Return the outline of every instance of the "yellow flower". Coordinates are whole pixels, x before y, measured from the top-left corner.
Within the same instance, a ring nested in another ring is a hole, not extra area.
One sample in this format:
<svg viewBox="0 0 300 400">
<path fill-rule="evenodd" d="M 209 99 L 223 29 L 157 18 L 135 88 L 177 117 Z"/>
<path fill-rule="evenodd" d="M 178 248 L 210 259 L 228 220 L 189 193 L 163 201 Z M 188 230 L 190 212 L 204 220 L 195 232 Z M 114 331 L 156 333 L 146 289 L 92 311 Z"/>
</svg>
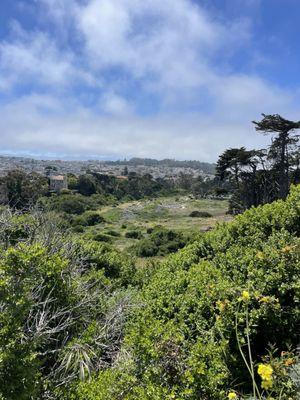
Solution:
<svg viewBox="0 0 300 400">
<path fill-rule="evenodd" d="M 258 369 L 258 374 L 261 376 L 262 380 L 270 380 L 272 379 L 273 369 L 271 365 L 265 364 L 259 364 Z"/>
<path fill-rule="evenodd" d="M 240 298 L 239 299 L 239 300 L 244 301 L 246 302 L 250 300 L 250 295 L 248 291 L 243 291 Z"/>
<path fill-rule="evenodd" d="M 259 301 L 259 302 L 266 303 L 270 302 L 270 297 L 268 296 L 264 296 L 260 298 Z"/>
<path fill-rule="evenodd" d="M 234 392 L 230 392 L 227 397 L 228 397 L 229 400 L 237 399 L 237 394 Z"/>
<path fill-rule="evenodd" d="M 268 390 L 268 389 L 272 388 L 273 384 L 273 380 L 271 379 L 267 379 L 269 380 L 263 380 L 261 384 L 262 389 Z"/>
</svg>

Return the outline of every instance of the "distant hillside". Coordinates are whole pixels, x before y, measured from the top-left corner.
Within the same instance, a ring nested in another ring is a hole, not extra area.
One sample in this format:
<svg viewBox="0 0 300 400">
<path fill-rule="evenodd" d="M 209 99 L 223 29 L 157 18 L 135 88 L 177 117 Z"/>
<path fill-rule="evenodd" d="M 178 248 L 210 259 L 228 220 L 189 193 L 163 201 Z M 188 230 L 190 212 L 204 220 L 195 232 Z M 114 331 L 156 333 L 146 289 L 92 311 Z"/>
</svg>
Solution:
<svg viewBox="0 0 300 400">
<path fill-rule="evenodd" d="M 180 167 L 187 168 L 199 169 L 206 173 L 210 174 L 214 174 L 216 165 L 215 164 L 193 160 L 180 161 L 172 159 L 165 159 L 159 160 L 148 158 L 140 158 L 134 157 L 129 160 L 107 161 L 106 164 L 113 165 L 123 165 L 136 166 L 140 165 L 152 167 L 155 166 Z"/>
</svg>

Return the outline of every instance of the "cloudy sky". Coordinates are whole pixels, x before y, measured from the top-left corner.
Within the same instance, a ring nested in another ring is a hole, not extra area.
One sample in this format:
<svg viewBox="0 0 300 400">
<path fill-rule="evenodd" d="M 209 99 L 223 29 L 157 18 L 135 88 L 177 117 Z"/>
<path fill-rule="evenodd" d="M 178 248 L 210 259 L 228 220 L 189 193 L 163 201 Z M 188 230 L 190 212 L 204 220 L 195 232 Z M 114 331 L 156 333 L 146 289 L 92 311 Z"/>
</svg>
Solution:
<svg viewBox="0 0 300 400">
<path fill-rule="evenodd" d="M 0 153 L 69 158 L 98 158 L 113 159 L 134 156 L 160 158 L 195 159 L 214 162 L 221 151 L 231 146 L 263 147 L 267 139 L 254 131 L 251 120 L 260 118 L 260 113 L 279 113 L 288 118 L 300 120 L 300 51 L 299 0 L 22 0 L 0 0 Z"/>
</svg>

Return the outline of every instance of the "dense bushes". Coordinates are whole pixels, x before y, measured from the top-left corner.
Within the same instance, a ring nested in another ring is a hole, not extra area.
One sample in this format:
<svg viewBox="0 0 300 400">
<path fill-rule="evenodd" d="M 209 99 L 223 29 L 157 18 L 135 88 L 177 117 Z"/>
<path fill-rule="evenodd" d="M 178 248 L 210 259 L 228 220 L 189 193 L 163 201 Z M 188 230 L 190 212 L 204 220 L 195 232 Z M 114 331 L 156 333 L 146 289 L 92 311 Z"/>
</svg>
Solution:
<svg viewBox="0 0 300 400">
<path fill-rule="evenodd" d="M 102 242 L 111 243 L 112 241 L 112 237 L 104 233 L 100 232 L 95 232 L 97 233 L 92 233 L 87 237 L 90 238 L 90 239 L 98 242 Z"/>
<path fill-rule="evenodd" d="M 105 196 L 100 194 L 96 194 L 89 196 L 85 196 L 81 194 L 74 194 L 70 193 L 68 194 L 54 195 L 49 198 L 41 198 L 38 204 L 47 210 L 52 210 L 72 215 L 80 215 L 88 210 L 94 210 L 98 209 L 100 205 L 114 204 L 115 200 L 112 196 Z"/>
<path fill-rule="evenodd" d="M 73 225 L 75 226 L 79 225 L 84 226 L 93 226 L 104 222 L 104 218 L 97 212 L 93 211 L 86 211 L 85 213 L 79 216 L 73 220 Z"/>
<path fill-rule="evenodd" d="M 137 230 L 130 230 L 132 231 L 128 231 L 125 233 L 125 237 L 128 238 L 136 239 L 140 239 L 142 238 L 142 234 L 141 231 Z"/>
<path fill-rule="evenodd" d="M 147 238 L 140 240 L 138 244 L 134 246 L 134 250 L 137 256 L 142 257 L 151 257 L 159 255 L 160 256 L 175 252 L 179 249 L 185 246 L 189 239 L 188 237 L 184 235 L 180 232 L 178 232 L 160 227 L 156 227 L 156 228 L 148 230 L 149 234 Z"/>
<path fill-rule="evenodd" d="M 28 209 L 36 204 L 38 198 L 48 193 L 49 189 L 47 178 L 33 172 L 28 174 L 21 170 L 10 170 L 6 176 L 0 178 L 0 183 L 1 203 L 9 205 L 12 209 L 17 209 L 21 210 Z"/>
<path fill-rule="evenodd" d="M 195 218 L 193 217 L 204 218 L 208 218 L 212 217 L 212 213 L 211 215 L 210 213 L 205 211 L 201 211 L 195 210 L 196 211 L 192 211 L 189 216 Z"/>
<path fill-rule="evenodd" d="M 1 223 L 13 228 L 17 221 L 26 223 L 26 234 L 14 235 L 13 243 L 16 247 L 11 247 L 11 229 L 5 229 L 0 238 L 0 244 L 3 250 L 0 255 L 0 295 L 1 303 L 0 326 L 0 398 L 12 400 L 55 398 L 56 387 L 66 387 L 74 381 L 85 377 L 111 363 L 117 355 L 123 335 L 124 323 L 131 308 L 133 293 L 128 285 L 134 282 L 135 270 L 133 262 L 106 245 L 85 242 L 63 237 L 57 226 L 54 231 L 53 220 L 39 220 L 38 216 L 27 217 L 8 215 L 2 216 Z"/>
<path fill-rule="evenodd" d="M 69 214 L 75 214 L 80 215 L 86 210 L 91 208 L 91 203 L 88 198 L 81 195 L 75 195 L 63 194 L 59 196 L 55 195 L 49 199 L 45 199 L 44 202 L 50 209 Z"/>
<path fill-rule="evenodd" d="M 238 344 L 249 364 L 247 344 L 248 338 L 256 372 L 258 363 L 267 363 L 271 376 L 265 390 L 261 385 L 261 380 L 255 371 L 256 383 L 261 396 L 277 399 L 296 399 L 297 395 L 289 376 L 296 358 L 288 351 L 298 345 L 299 310 L 300 232 L 300 187 L 294 189 L 286 202 L 281 201 L 265 206 L 250 210 L 229 224 L 220 226 L 162 263 L 145 282 L 139 297 L 142 307 L 137 310 L 128 327 L 124 345 L 125 358 L 113 369 L 102 371 L 89 383 L 84 383 L 79 386 L 77 394 L 79 400 L 88 399 L 123 398 L 127 400 L 151 399 L 224 399 L 229 392 L 245 397 L 252 392 L 251 378 L 239 350 Z M 272 355 L 267 356 L 272 344 Z"/>
<path fill-rule="evenodd" d="M 298 399 L 290 375 L 297 360 L 293 352 L 299 342 L 300 260 L 300 187 L 294 188 L 287 200 L 249 210 L 230 223 L 220 225 L 163 261 L 143 266 L 137 273 L 133 260 L 104 243 L 65 236 L 63 232 L 53 228 L 53 220 L 40 220 L 34 215 L 3 215 L 1 220 L 0 287 L 1 308 L 0 321 L 0 397 L 9 400 L 45 399 L 66 400 L 224 400 L 231 392 L 244 399 L 259 391 L 261 399 L 269 398 L 285 400 Z M 175 251 L 185 241 L 178 233 L 157 226 L 135 246 L 149 243 L 163 252 Z M 256 388 L 245 364 L 245 359 L 253 369 Z M 19 221 L 21 230 L 16 230 Z M 253 364 L 249 358 L 250 350 Z"/>
</svg>

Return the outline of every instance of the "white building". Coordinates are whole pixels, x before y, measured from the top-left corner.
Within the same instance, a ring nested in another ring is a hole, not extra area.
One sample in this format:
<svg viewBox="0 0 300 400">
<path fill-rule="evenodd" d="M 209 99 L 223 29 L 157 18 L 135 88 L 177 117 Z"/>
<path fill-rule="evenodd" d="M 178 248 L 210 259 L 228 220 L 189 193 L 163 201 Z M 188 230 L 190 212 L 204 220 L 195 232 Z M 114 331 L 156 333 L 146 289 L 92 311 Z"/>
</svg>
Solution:
<svg viewBox="0 0 300 400">
<path fill-rule="evenodd" d="M 67 189 L 68 187 L 67 177 L 63 175 L 58 175 L 54 176 L 50 176 L 50 190 L 52 191 L 59 192 L 63 189 Z"/>
</svg>

